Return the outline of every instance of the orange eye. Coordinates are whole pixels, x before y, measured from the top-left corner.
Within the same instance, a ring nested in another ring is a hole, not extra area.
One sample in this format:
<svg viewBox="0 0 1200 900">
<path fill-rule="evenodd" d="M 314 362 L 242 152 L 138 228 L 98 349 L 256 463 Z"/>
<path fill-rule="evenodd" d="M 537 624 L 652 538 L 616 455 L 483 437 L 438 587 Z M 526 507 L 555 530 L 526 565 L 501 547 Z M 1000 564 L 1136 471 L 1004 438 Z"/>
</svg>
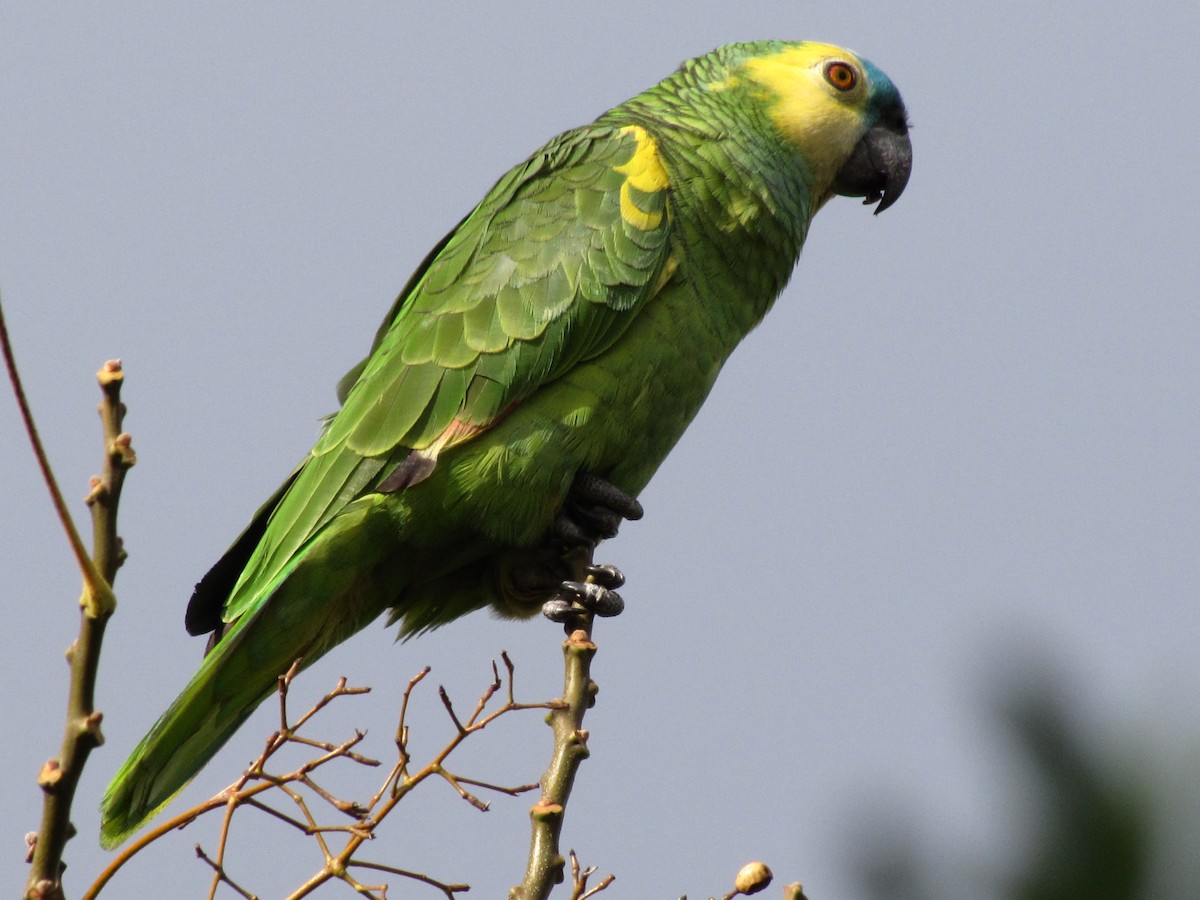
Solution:
<svg viewBox="0 0 1200 900">
<path fill-rule="evenodd" d="M 825 70 L 825 76 L 828 82 L 839 91 L 849 91 L 857 84 L 857 75 L 855 71 L 849 64 L 839 61 L 827 63 Z"/>
</svg>

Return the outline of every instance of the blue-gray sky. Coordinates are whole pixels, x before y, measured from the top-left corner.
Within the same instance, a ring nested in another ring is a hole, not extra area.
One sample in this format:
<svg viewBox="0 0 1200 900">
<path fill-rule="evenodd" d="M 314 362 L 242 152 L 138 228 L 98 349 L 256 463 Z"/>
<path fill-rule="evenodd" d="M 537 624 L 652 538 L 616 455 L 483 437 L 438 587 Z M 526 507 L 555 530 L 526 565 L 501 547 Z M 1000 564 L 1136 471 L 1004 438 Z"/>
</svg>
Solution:
<svg viewBox="0 0 1200 900">
<path fill-rule="evenodd" d="M 581 774 L 564 838 L 629 896 L 707 896 L 724 890 L 743 861 L 760 857 L 821 900 L 853 896 L 862 821 L 910 804 L 909 831 L 962 855 L 1010 846 L 1014 795 L 1005 741 L 985 705 L 1030 658 L 1050 657 L 1069 674 L 1068 694 L 1101 721 L 1141 723 L 1147 742 L 1193 742 L 1200 727 L 1200 552 L 1200 262 L 1200 215 L 1192 187 L 1199 88 L 1188 64 L 1200 39 L 1200 17 L 1184 3 L 1096 11 L 1080 4 L 959 4 L 615 3 L 601 4 L 207 4 L 203 13 L 159 4 L 9 4 L 0 14 L 0 290 L 43 434 L 69 498 L 81 498 L 100 459 L 92 373 L 106 357 L 125 360 L 130 429 L 140 460 L 127 485 L 121 524 L 131 557 L 117 584 L 121 606 L 109 629 L 98 697 L 108 743 L 94 755 L 82 785 L 67 883 L 75 896 L 103 863 L 94 808 L 108 776 L 197 666 L 202 646 L 181 629 L 190 587 L 313 442 L 339 376 L 360 357 L 408 272 L 504 170 L 555 133 L 591 118 L 669 73 L 679 61 L 730 40 L 810 37 L 855 48 L 893 76 L 914 119 L 915 174 L 901 203 L 879 217 L 844 199 L 818 215 L 794 279 L 765 323 L 733 357 L 700 417 L 643 496 L 648 515 L 600 552 L 629 575 L 628 614 L 598 629 L 600 702 L 589 717 L 593 754 Z M 38 824 L 37 768 L 58 746 L 66 682 L 61 654 L 75 633 L 77 580 L 7 394 L 0 392 L 0 594 L 3 600 L 4 882 L 18 884 L 21 836 Z M 315 666 L 297 689 L 314 698 L 342 674 L 377 691 L 329 718 L 329 738 L 362 726 L 385 757 L 402 684 L 425 663 L 466 705 L 488 679 L 488 660 L 507 647 L 529 700 L 556 694 L 561 674 L 554 626 L 474 617 L 400 647 L 380 623 Z M 500 895 L 524 868 L 528 799 L 499 800 L 485 817 L 434 785 L 370 855 Z M 550 733 L 533 718 L 478 741 L 466 773 L 511 783 L 536 779 L 547 758 Z M 129 871 L 112 896 L 160 894 L 164 876 L 200 886 L 206 877 L 190 846 L 213 843 L 214 827 L 201 824 Z M 313 851 L 242 835 L 266 865 L 243 859 L 235 874 L 265 896 L 280 895 L 320 865 Z M 261 712 L 182 797 L 196 801 L 232 780 L 273 725 Z M 431 702 L 416 734 L 427 751 L 447 734 Z"/>
</svg>

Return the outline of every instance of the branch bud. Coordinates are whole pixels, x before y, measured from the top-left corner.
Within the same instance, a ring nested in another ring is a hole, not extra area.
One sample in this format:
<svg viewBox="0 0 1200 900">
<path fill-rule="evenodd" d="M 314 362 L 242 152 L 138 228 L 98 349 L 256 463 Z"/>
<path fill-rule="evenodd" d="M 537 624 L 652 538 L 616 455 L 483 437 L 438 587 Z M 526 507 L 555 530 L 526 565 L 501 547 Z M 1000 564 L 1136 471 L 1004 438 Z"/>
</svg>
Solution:
<svg viewBox="0 0 1200 900">
<path fill-rule="evenodd" d="M 97 475 L 89 476 L 89 491 L 84 499 L 84 503 L 90 506 L 94 504 L 105 491 L 103 480 Z"/>
<path fill-rule="evenodd" d="M 136 464 L 137 460 L 136 454 L 132 446 L 132 436 L 127 432 L 121 432 L 113 440 L 109 450 L 111 456 L 116 464 L 125 468 L 129 468 Z"/>
<path fill-rule="evenodd" d="M 561 818 L 564 810 L 562 805 L 557 803 L 541 800 L 530 809 L 531 817 L 537 820 L 547 820 L 553 818 Z"/>
<path fill-rule="evenodd" d="M 63 776 L 63 772 L 60 761 L 56 759 L 49 759 L 44 764 L 37 778 L 37 783 L 45 790 L 51 790 L 56 786 Z"/>
<path fill-rule="evenodd" d="M 81 734 L 86 734 L 90 736 L 97 746 L 103 745 L 104 739 L 100 726 L 104 715 L 98 711 L 93 711 L 83 718 L 80 724 L 80 730 Z"/>
<path fill-rule="evenodd" d="M 773 874 L 766 864 L 758 861 L 747 863 L 738 873 L 735 880 L 735 888 L 738 894 L 748 895 L 756 893 L 766 888 L 771 882 Z"/>
<path fill-rule="evenodd" d="M 106 387 L 111 384 L 116 383 L 120 383 L 123 379 L 123 367 L 120 359 L 106 361 L 97 374 L 98 381 L 102 387 Z"/>
</svg>

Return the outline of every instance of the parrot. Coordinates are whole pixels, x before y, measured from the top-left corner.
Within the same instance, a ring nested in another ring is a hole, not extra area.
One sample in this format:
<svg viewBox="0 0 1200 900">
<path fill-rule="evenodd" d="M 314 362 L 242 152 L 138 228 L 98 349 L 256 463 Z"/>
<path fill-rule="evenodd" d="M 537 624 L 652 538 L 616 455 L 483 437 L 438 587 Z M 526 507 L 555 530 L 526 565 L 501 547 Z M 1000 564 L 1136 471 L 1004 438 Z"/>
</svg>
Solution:
<svg viewBox="0 0 1200 900">
<path fill-rule="evenodd" d="M 881 70 L 855 53 L 820 41 L 759 41 L 728 44 L 685 62 L 661 82 L 578 128 L 561 133 L 505 174 L 419 264 L 378 329 L 369 353 L 338 385 L 339 410 L 329 418 L 311 451 L 195 588 L 184 621 L 190 634 L 211 634 L 200 669 L 115 774 L 102 800 L 101 844 L 116 848 L 172 800 L 269 695 L 296 659 L 306 666 L 384 614 L 406 639 L 485 607 L 504 617 L 529 617 L 562 592 L 601 614 L 619 609 L 619 571 L 597 567 L 597 586 L 570 580 L 572 554 L 614 535 L 620 522 L 642 516 L 637 498 L 693 419 L 734 347 L 759 323 L 792 276 L 813 215 L 834 196 L 857 197 L 879 213 L 896 203 L 910 178 L 912 159 L 908 113 L 897 88 Z"/>
</svg>

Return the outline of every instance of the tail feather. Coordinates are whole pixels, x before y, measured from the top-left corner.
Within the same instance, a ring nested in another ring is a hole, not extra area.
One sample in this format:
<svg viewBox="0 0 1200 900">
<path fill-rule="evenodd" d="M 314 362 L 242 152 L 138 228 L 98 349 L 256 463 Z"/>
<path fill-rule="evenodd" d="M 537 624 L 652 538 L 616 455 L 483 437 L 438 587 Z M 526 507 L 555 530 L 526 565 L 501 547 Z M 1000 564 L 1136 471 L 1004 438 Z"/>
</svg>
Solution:
<svg viewBox="0 0 1200 900">
<path fill-rule="evenodd" d="M 108 850 L 117 847 L 169 803 L 219 750 L 274 688 L 274 681 L 264 684 L 261 678 L 245 684 L 239 694 L 221 699 L 218 688 L 227 682 L 220 669 L 233 647 L 236 635 L 231 635 L 210 653 L 193 679 L 138 745 L 114 777 L 102 800 L 101 844 Z"/>
<path fill-rule="evenodd" d="M 395 547 L 389 519 L 384 515 L 370 516 L 375 504 L 363 504 L 339 516 L 321 534 L 302 549 L 272 583 L 265 585 L 251 609 L 238 619 L 207 655 L 192 680 L 136 748 L 112 780 L 102 802 L 101 844 L 109 849 L 121 843 L 166 805 L 208 762 L 261 703 L 276 690 L 278 678 L 298 659 L 306 666 L 375 619 L 403 588 L 407 557 Z"/>
</svg>

